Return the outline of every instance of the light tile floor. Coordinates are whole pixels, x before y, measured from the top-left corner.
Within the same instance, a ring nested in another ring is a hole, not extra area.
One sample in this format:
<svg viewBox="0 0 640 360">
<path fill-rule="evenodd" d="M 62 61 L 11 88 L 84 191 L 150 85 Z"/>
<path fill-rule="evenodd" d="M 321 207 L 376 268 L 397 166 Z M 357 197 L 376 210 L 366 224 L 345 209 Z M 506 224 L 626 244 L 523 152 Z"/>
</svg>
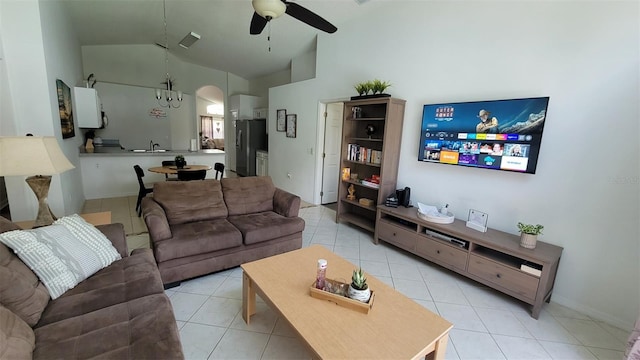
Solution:
<svg viewBox="0 0 640 360">
<path fill-rule="evenodd" d="M 300 209 L 300 214 L 306 222 L 302 245 L 320 244 L 349 260 L 430 310 L 454 323 L 446 355 L 446 359 L 621 359 L 629 331 L 617 328 L 555 303 L 545 304 L 538 320 L 531 318 L 528 308 L 525 304 L 387 244 L 373 245 L 371 234 L 345 224 L 335 224 L 335 211 L 321 206 Z M 186 359 L 308 359 L 310 355 L 290 327 L 262 302 L 258 302 L 257 314 L 252 317 L 251 327 L 244 324 L 241 315 L 241 271 L 239 267 L 184 282 L 178 287 L 166 291 L 172 302 Z M 144 222 L 135 214 L 135 197 L 88 200 L 84 212 L 112 211 L 112 221 L 125 223 L 130 249 L 149 246 Z"/>
</svg>

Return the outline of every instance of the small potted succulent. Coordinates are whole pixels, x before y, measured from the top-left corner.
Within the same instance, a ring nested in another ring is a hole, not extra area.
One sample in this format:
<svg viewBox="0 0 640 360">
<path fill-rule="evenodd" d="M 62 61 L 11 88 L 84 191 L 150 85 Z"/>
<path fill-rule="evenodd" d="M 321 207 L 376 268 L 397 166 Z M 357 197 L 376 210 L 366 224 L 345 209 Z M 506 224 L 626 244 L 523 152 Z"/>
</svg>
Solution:
<svg viewBox="0 0 640 360">
<path fill-rule="evenodd" d="M 348 297 L 352 299 L 367 303 L 371 296 L 371 291 L 368 287 L 366 280 L 361 268 L 353 271 L 352 280 L 348 290 Z"/>
<path fill-rule="evenodd" d="M 175 160 L 176 165 L 177 169 L 183 169 L 186 165 L 186 161 L 183 155 L 177 155 L 174 160 Z"/>
<path fill-rule="evenodd" d="M 537 239 L 537 235 L 542 234 L 542 230 L 544 229 L 544 226 L 539 224 L 534 225 L 532 224 L 526 224 L 518 221 L 517 227 L 521 233 L 521 237 L 520 246 L 530 249 L 534 249 L 536 247 Z"/>
</svg>

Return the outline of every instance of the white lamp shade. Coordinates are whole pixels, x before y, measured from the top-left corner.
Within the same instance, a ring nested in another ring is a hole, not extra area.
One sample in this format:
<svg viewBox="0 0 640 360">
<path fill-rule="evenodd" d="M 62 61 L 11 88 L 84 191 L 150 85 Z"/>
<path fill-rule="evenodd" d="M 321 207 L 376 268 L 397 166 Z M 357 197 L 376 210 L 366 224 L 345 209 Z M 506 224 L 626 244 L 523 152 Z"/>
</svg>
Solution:
<svg viewBox="0 0 640 360">
<path fill-rule="evenodd" d="M 0 176 L 18 176 L 51 175 L 58 174 L 74 168 L 61 150 L 55 137 L 45 137 L 24 136 L 20 137 L 0 137 Z"/>
</svg>

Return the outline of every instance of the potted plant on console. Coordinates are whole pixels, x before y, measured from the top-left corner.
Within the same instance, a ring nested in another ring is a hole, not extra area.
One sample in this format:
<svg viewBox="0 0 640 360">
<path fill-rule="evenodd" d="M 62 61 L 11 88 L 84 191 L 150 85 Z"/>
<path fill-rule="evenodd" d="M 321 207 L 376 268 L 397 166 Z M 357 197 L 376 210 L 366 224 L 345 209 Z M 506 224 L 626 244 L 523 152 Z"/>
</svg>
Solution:
<svg viewBox="0 0 640 360">
<path fill-rule="evenodd" d="M 177 169 L 183 169 L 186 165 L 186 161 L 183 155 L 177 155 L 174 160 L 175 160 L 176 165 Z"/>
<path fill-rule="evenodd" d="M 520 246 L 530 249 L 534 249 L 536 247 L 537 239 L 537 235 L 542 233 L 544 226 L 539 224 L 535 225 L 531 224 L 525 224 L 519 221 L 517 225 L 521 233 Z"/>
<path fill-rule="evenodd" d="M 352 280 L 348 290 L 348 294 L 349 298 L 367 303 L 371 296 L 371 291 L 368 287 L 366 280 L 361 268 L 353 271 Z"/>
</svg>

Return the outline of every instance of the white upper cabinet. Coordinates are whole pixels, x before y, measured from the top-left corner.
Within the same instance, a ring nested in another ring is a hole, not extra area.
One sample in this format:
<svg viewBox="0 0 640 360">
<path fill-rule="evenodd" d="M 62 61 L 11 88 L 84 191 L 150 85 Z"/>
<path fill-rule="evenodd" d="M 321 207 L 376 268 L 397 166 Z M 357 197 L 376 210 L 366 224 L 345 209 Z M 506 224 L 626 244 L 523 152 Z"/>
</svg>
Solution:
<svg viewBox="0 0 640 360">
<path fill-rule="evenodd" d="M 92 88 L 74 87 L 74 97 L 75 115 L 77 122 L 79 128 L 92 128 L 97 129 L 103 126 L 101 111 L 101 103 L 96 90 Z"/>
</svg>

